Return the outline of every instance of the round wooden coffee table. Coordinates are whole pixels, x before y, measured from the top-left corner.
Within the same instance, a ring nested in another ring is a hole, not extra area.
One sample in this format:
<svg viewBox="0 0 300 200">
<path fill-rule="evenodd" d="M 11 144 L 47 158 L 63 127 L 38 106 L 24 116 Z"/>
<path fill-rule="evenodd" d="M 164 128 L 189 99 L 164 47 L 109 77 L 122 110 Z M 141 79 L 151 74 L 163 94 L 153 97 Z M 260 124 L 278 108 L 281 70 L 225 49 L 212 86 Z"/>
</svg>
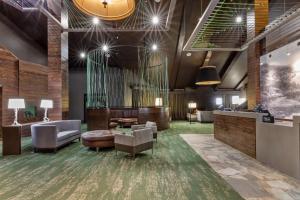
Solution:
<svg viewBox="0 0 300 200">
<path fill-rule="evenodd" d="M 111 130 L 93 130 L 95 131 L 90 131 L 86 132 L 81 135 L 82 144 L 87 147 L 94 148 L 96 148 L 97 151 L 99 151 L 99 148 L 114 147 L 114 135 L 117 134 L 122 134 L 122 132 L 121 131 Z"/>
</svg>

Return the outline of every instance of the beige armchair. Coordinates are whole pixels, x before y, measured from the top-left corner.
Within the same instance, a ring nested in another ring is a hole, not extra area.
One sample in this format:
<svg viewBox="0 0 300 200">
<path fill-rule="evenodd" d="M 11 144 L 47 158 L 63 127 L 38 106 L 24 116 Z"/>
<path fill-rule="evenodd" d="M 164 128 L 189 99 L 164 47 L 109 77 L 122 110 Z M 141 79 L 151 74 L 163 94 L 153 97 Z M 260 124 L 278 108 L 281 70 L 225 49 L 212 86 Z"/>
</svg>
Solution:
<svg viewBox="0 0 300 200">
<path fill-rule="evenodd" d="M 156 139 L 157 142 L 157 132 L 158 132 L 156 123 L 154 122 L 147 121 L 146 124 L 136 125 L 132 125 L 131 127 L 132 131 L 143 129 L 147 128 L 151 128 L 153 133 L 153 138 Z"/>
<path fill-rule="evenodd" d="M 116 134 L 115 135 L 115 147 L 116 153 L 117 155 L 117 151 L 121 151 L 129 153 L 133 156 L 133 159 L 137 153 L 151 149 L 153 154 L 153 136 L 152 129 L 150 128 L 146 128 L 144 129 L 134 130 L 132 135 Z"/>
</svg>

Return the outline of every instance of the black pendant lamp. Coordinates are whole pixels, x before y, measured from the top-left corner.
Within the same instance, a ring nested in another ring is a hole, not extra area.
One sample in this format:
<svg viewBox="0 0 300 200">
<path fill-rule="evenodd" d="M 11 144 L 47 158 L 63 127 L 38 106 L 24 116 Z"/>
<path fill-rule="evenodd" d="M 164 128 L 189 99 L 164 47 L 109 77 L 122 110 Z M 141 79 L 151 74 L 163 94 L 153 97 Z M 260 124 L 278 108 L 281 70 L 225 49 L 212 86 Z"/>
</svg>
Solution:
<svg viewBox="0 0 300 200">
<path fill-rule="evenodd" d="M 197 73 L 196 83 L 194 84 L 199 85 L 216 85 L 221 83 L 221 82 L 220 78 L 216 69 L 216 66 L 204 66 L 200 68 L 198 74 Z"/>
</svg>

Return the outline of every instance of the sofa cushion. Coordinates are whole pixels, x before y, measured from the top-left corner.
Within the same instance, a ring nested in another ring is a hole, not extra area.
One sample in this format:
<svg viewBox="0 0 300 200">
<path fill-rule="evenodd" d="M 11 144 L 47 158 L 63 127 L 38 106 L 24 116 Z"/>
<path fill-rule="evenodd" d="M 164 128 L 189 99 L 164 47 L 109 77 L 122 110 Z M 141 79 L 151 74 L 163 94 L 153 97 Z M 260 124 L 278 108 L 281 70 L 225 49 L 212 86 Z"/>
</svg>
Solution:
<svg viewBox="0 0 300 200">
<path fill-rule="evenodd" d="M 58 133 L 57 136 L 57 141 L 62 141 L 66 139 L 79 134 L 79 131 L 75 130 L 71 130 L 67 131 L 63 131 Z"/>
</svg>

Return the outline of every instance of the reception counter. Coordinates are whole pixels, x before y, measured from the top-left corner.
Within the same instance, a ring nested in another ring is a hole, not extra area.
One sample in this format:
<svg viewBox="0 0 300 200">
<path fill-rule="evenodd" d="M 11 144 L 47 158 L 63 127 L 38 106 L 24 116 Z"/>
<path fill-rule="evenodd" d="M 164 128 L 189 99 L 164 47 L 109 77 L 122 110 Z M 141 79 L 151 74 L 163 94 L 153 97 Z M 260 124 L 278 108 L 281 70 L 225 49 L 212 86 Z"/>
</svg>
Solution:
<svg viewBox="0 0 300 200">
<path fill-rule="evenodd" d="M 222 111 L 214 111 L 214 137 L 219 140 L 248 155 L 256 159 L 256 124 L 261 121 L 264 114 L 260 113 L 248 112 L 244 112 Z"/>
<path fill-rule="evenodd" d="M 300 179 L 300 136 L 300 116 L 294 116 L 292 121 L 279 122 L 275 122 L 274 124 L 265 123 L 261 122 L 257 123 L 257 159 L 264 164 L 278 170 L 291 176 Z"/>
<path fill-rule="evenodd" d="M 265 165 L 273 168 L 290 176 L 300 179 L 300 116 L 294 116 L 293 120 L 289 121 L 275 121 L 275 123 L 266 123 L 262 122 L 263 113 L 240 112 L 214 111 L 214 137 L 219 140 L 248 155 L 256 159 Z"/>
</svg>

